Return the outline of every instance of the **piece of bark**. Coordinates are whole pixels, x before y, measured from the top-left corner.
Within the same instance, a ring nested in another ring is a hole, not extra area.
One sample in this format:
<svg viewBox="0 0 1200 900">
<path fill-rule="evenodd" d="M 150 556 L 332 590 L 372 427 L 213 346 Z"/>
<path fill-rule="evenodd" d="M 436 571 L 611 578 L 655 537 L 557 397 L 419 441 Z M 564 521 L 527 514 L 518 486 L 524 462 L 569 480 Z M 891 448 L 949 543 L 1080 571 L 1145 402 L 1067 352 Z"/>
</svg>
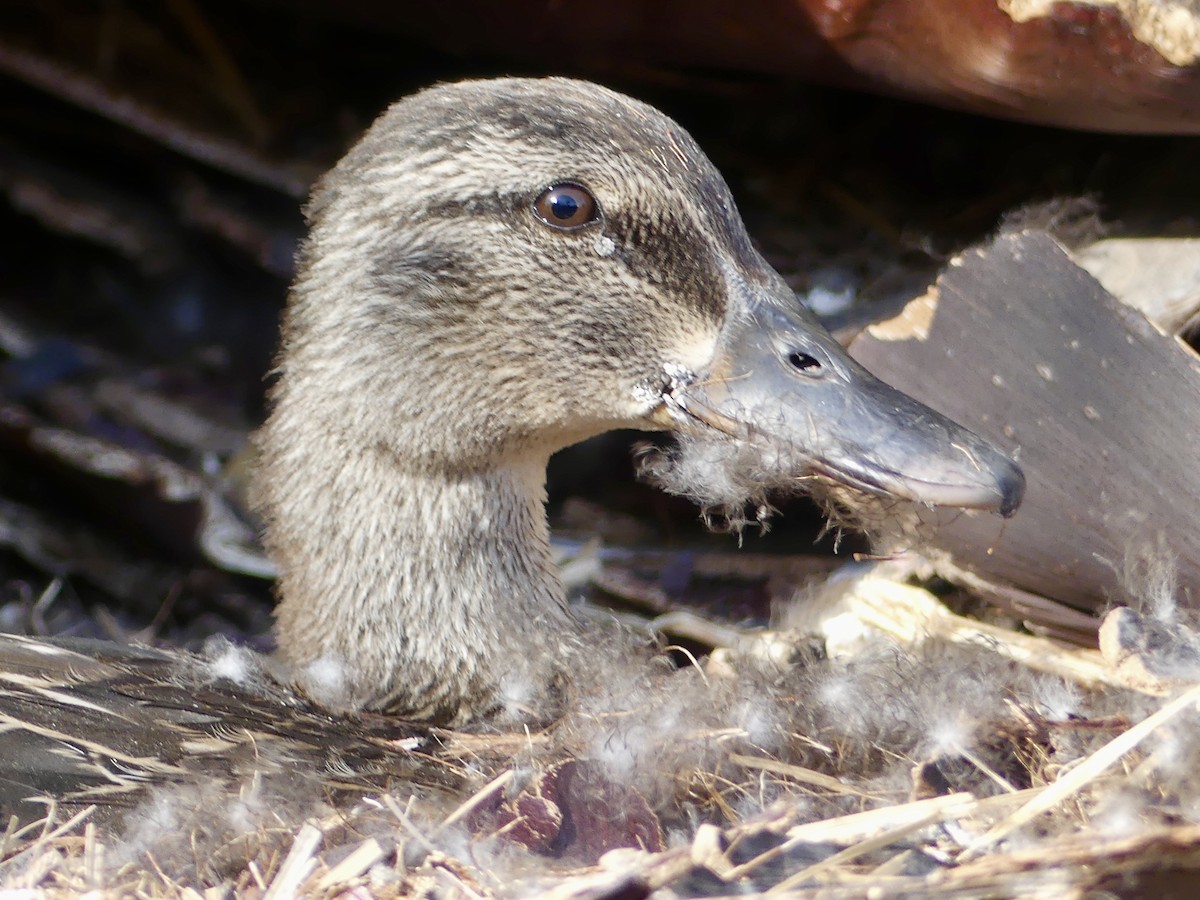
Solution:
<svg viewBox="0 0 1200 900">
<path fill-rule="evenodd" d="M 1174 568 L 1177 598 L 1186 605 L 1200 601 L 1200 535 L 1194 523 L 1200 504 L 1200 476 L 1194 453 L 1200 438 L 1200 360 L 1190 348 L 1111 296 L 1045 233 L 1020 231 L 953 260 L 930 292 L 909 304 L 900 316 L 867 329 L 852 342 L 850 351 L 877 375 L 1017 455 L 1029 482 L 1024 503 L 1010 521 L 978 513 L 922 513 L 921 539 L 978 575 L 1092 611 L 1152 587 L 1152 575 Z"/>
<path fill-rule="evenodd" d="M 1117 4 L 1104 0 L 1058 3 L 1041 0 L 760 0 L 734 5 L 718 0 L 614 0 L 608 3 L 547 3 L 542 0 L 518 0 L 505 4 L 458 0 L 416 6 L 372 3 L 367 0 L 305 0 L 305 5 L 379 28 L 419 36 L 454 53 L 492 55 L 525 60 L 543 68 L 551 48 L 569 48 L 569 64 L 591 73 L 630 72 L 636 76 L 647 64 L 787 75 L 887 93 L 984 114 L 1069 127 L 1116 132 L 1197 133 L 1200 129 L 1200 43 L 1197 12 L 1188 5 L 1160 0 Z"/>
</svg>

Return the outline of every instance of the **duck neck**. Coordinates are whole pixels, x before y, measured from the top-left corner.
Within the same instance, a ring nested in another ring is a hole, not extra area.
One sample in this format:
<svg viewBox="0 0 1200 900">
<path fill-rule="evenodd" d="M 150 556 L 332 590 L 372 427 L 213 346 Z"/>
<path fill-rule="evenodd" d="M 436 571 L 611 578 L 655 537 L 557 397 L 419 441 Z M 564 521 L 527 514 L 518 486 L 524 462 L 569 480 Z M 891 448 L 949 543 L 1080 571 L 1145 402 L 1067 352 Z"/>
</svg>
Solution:
<svg viewBox="0 0 1200 900">
<path fill-rule="evenodd" d="M 315 446 L 311 440 L 303 447 L 309 463 L 289 452 L 292 462 L 280 478 L 268 505 L 268 544 L 281 569 L 277 616 L 280 653 L 293 668 L 297 682 L 319 700 L 338 707 L 380 709 L 453 724 L 504 710 L 519 717 L 523 707 L 537 708 L 551 699 L 564 651 L 576 631 L 551 554 L 545 512 L 544 461 L 463 473 L 425 472 L 381 448 Z"/>
</svg>

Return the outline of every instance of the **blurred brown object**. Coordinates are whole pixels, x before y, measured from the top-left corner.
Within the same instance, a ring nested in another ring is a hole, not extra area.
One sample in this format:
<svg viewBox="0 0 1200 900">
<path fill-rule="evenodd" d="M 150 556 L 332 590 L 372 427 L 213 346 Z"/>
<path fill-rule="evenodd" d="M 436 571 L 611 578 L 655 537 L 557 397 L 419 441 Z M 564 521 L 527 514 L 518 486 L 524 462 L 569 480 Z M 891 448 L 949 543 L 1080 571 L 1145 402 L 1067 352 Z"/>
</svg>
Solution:
<svg viewBox="0 0 1200 900">
<path fill-rule="evenodd" d="M 449 52 L 514 58 L 545 70 L 620 71 L 647 65 L 688 66 L 793 76 L 881 92 L 979 113 L 1057 126 L 1111 132 L 1200 134 L 1200 7 L 1192 0 L 1091 0 L 1087 2 L 1052 2 L 1048 0 L 753 0 L 735 5 L 719 0 L 611 0 L 607 3 L 459 0 L 413 6 L 347 0 L 334 4 L 308 0 L 327 14 L 351 18 L 421 37 Z"/>
</svg>

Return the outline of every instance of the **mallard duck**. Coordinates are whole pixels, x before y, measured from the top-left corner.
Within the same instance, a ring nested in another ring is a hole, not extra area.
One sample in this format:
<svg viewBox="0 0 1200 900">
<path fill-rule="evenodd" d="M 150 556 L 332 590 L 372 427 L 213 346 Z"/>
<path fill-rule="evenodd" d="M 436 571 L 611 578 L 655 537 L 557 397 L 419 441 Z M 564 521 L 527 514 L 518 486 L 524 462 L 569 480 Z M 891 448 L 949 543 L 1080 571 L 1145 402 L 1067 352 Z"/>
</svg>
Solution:
<svg viewBox="0 0 1200 900">
<path fill-rule="evenodd" d="M 527 711 L 551 702 L 576 628 L 551 557 L 544 506 L 546 461 L 558 449 L 615 428 L 667 430 L 682 434 L 690 451 L 674 457 L 666 480 L 677 490 L 728 504 L 765 487 L 830 482 L 932 504 L 1013 512 L 1021 498 L 1024 480 L 1017 466 L 992 445 L 870 376 L 840 348 L 753 247 L 724 180 L 685 130 L 655 108 L 590 83 L 553 78 L 475 81 L 435 86 L 391 106 L 316 187 L 307 211 L 310 226 L 284 322 L 272 411 L 260 435 L 259 499 L 268 549 L 279 565 L 278 651 L 313 698 L 337 708 L 387 710 L 414 719 L 459 723 L 516 707 Z"/>
<path fill-rule="evenodd" d="M 180 778 L 242 759 L 252 768 L 263 760 L 255 735 L 303 733 L 274 768 L 321 765 L 404 775 L 417 721 L 458 725 L 494 717 L 547 719 L 570 680 L 569 658 L 581 635 L 552 560 L 544 505 L 546 460 L 558 449 L 615 428 L 675 431 L 682 443 L 656 464 L 661 478 L 676 490 L 731 507 L 768 489 L 839 485 L 859 491 L 1011 515 L 1022 498 L 1020 469 L 994 446 L 874 379 L 839 347 L 753 247 L 722 177 L 680 125 L 644 104 L 591 83 L 555 78 L 475 81 L 433 87 L 393 105 L 316 187 L 307 211 L 310 229 L 285 317 L 271 412 L 258 437 L 257 503 L 265 519 L 265 544 L 278 565 L 278 666 L 269 672 L 223 650 L 206 662 L 181 654 L 8 638 L 0 650 L 8 668 L 0 694 L 0 731 L 10 746 L 9 795 L 40 791 L 92 800 L 135 782 Z M 322 729 L 343 734 L 346 713 L 354 713 L 361 754 L 337 748 L 338 761 L 322 763 Z M 119 735 L 117 742 L 88 739 L 91 732 Z"/>
</svg>

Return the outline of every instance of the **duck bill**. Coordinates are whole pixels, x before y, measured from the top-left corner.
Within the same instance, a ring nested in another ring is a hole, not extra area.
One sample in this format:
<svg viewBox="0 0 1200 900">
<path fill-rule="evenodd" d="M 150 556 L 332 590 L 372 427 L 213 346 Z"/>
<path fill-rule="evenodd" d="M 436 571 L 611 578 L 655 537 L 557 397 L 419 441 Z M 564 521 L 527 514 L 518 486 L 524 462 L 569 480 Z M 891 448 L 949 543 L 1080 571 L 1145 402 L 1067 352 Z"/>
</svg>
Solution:
<svg viewBox="0 0 1200 900">
<path fill-rule="evenodd" d="M 882 383 L 853 360 L 806 309 L 783 309 L 773 303 L 760 302 L 726 325 L 709 370 L 672 393 L 677 418 L 682 415 L 703 431 L 715 431 L 760 447 L 775 460 L 781 479 L 818 475 L 860 490 L 931 505 L 995 511 L 1008 518 L 1022 500 L 1025 480 L 1020 468 L 997 447 L 912 398 Z"/>
</svg>

